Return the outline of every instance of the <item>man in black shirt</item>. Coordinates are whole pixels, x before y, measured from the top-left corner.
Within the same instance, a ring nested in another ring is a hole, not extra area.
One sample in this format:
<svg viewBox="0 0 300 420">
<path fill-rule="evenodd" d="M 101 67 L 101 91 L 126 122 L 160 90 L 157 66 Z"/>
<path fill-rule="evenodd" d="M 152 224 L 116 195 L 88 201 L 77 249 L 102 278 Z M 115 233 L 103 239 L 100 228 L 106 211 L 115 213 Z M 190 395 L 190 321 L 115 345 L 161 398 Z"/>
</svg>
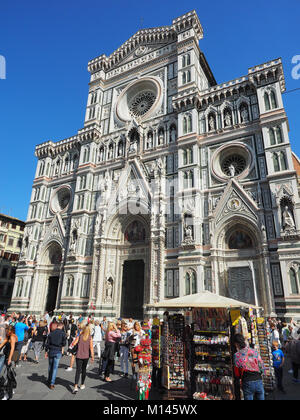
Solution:
<svg viewBox="0 0 300 420">
<path fill-rule="evenodd" d="M 56 378 L 58 368 L 60 360 L 62 356 L 63 349 L 66 344 L 66 335 L 64 331 L 57 328 L 58 324 L 54 321 L 52 324 L 52 330 L 48 336 L 46 341 L 45 348 L 46 351 L 45 356 L 49 360 L 48 377 L 48 383 L 49 386 L 53 391 Z"/>
</svg>

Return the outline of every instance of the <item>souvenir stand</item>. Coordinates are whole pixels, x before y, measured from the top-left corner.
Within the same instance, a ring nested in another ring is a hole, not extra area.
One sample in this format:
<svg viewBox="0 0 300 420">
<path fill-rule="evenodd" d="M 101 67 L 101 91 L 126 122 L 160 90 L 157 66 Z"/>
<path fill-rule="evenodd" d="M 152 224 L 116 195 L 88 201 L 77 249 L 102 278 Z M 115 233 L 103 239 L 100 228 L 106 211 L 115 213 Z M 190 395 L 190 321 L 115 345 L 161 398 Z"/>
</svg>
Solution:
<svg viewBox="0 0 300 420">
<path fill-rule="evenodd" d="M 148 400 L 151 387 L 152 383 L 151 377 L 152 363 L 152 353 L 151 338 L 151 333 L 145 324 L 141 327 L 145 330 L 145 337 L 140 341 L 140 345 L 135 349 L 138 355 L 138 365 L 137 384 L 138 400 Z"/>
<path fill-rule="evenodd" d="M 152 382 L 154 387 L 158 386 L 159 383 L 161 379 L 161 374 L 160 376 L 161 370 L 161 330 L 160 320 L 159 318 L 153 318 L 152 329 Z"/>
<path fill-rule="evenodd" d="M 183 324 L 184 317 L 181 313 L 169 316 L 168 325 L 164 325 L 164 334 L 167 339 L 163 351 L 164 357 L 163 361 L 164 383 L 168 390 L 174 390 L 174 382 L 177 387 L 182 385 L 182 395 L 199 400 L 231 400 L 235 399 L 236 394 L 233 370 L 233 354 L 234 350 L 231 341 L 232 331 L 232 320 L 230 310 L 235 310 L 233 318 L 239 314 L 242 308 L 252 308 L 248 304 L 214 294 L 206 291 L 205 292 L 160 302 L 154 306 L 173 310 L 180 309 L 189 314 L 186 318 L 186 325 Z M 184 372 L 184 383 L 182 377 L 182 372 Z M 184 357 L 181 356 L 184 347 Z M 190 326 L 190 332 L 186 331 Z"/>
<path fill-rule="evenodd" d="M 265 318 L 257 318 L 257 322 L 258 340 L 259 344 L 260 354 L 264 363 L 265 369 L 265 374 L 263 377 L 264 389 L 268 392 L 273 392 L 276 386 L 276 381 L 275 372 L 273 366 L 273 361 L 272 350 L 270 340 L 269 326 Z"/>
<path fill-rule="evenodd" d="M 185 322 L 183 314 L 173 314 L 171 315 L 167 315 L 160 329 L 160 359 L 156 358 L 153 367 L 155 370 L 155 366 L 159 367 L 161 371 L 161 385 L 164 391 L 162 391 L 163 399 L 171 400 L 178 399 L 184 399 L 188 398 L 187 386 L 185 374 L 186 372 L 186 360 L 185 353 L 186 349 L 185 334 Z"/>
</svg>

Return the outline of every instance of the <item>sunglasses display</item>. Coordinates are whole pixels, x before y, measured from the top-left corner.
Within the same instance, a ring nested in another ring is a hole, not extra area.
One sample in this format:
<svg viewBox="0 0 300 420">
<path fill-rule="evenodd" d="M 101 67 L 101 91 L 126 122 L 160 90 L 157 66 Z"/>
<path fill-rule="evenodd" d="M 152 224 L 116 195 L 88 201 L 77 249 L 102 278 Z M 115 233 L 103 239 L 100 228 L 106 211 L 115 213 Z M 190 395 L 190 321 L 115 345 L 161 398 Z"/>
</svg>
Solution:
<svg viewBox="0 0 300 420">
<path fill-rule="evenodd" d="M 193 398 L 201 400 L 230 400 L 234 399 L 234 387 L 233 376 L 232 355 L 230 343 L 230 327 L 229 318 L 227 310 L 220 308 L 198 308 L 193 310 L 193 326 L 192 361 L 193 370 L 191 375 L 192 379 L 192 386 Z"/>
</svg>

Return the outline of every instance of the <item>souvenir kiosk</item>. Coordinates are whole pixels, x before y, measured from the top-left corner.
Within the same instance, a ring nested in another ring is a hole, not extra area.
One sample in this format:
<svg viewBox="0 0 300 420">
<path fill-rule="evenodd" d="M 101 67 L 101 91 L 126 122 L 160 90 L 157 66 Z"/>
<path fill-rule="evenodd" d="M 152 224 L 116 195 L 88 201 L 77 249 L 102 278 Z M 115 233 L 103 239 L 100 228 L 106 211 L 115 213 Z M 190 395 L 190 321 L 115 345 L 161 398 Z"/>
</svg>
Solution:
<svg viewBox="0 0 300 420">
<path fill-rule="evenodd" d="M 205 292 L 174 299 L 162 301 L 152 306 L 170 311 L 167 318 L 165 318 L 162 330 L 162 384 L 166 391 L 166 399 L 189 398 L 208 400 L 231 400 L 240 398 L 240 391 L 233 373 L 233 355 L 235 351 L 231 338 L 236 332 L 242 332 L 250 345 L 260 351 L 256 322 L 256 318 L 260 308 L 206 291 Z"/>
</svg>

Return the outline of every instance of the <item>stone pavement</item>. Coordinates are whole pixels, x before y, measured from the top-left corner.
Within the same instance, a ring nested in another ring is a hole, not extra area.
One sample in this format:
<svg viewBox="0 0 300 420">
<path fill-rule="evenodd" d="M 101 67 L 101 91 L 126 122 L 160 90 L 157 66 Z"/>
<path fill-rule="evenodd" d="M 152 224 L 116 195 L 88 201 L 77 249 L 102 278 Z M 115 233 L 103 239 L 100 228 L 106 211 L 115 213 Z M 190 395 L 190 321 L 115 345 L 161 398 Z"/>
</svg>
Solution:
<svg viewBox="0 0 300 420">
<path fill-rule="evenodd" d="M 137 399 L 137 393 L 130 374 L 128 379 L 120 377 L 120 367 L 118 362 L 116 362 L 115 370 L 115 374 L 110 376 L 113 382 L 107 383 L 100 379 L 98 375 L 98 359 L 92 364 L 90 360 L 85 383 L 86 387 L 85 390 L 79 390 L 76 396 L 72 394 L 74 383 L 76 367 L 76 362 L 72 371 L 68 372 L 64 369 L 69 366 L 70 361 L 70 357 L 65 355 L 61 359 L 57 375 L 55 390 L 50 390 L 46 383 L 48 376 L 48 362 L 44 357 L 44 353 L 41 354 L 39 365 L 33 363 L 33 352 L 29 350 L 28 361 L 20 362 L 20 367 L 16 368 L 17 378 L 17 386 L 13 400 L 133 400 Z M 152 392 L 152 399 L 160 399 L 160 395 L 154 389 Z"/>
<path fill-rule="evenodd" d="M 266 396 L 267 401 L 268 400 L 300 400 L 300 384 L 294 384 L 292 381 L 293 375 L 287 372 L 291 369 L 291 362 L 287 356 L 285 360 L 284 371 L 283 382 L 283 386 L 286 392 L 286 394 L 284 394 L 280 391 L 276 390 L 272 393 Z M 299 370 L 299 380 L 300 378 L 300 368 Z"/>
<path fill-rule="evenodd" d="M 75 395 L 72 394 L 75 376 L 75 367 L 72 372 L 68 372 L 64 369 L 69 366 L 70 360 L 69 356 L 63 356 L 60 363 L 58 371 L 55 389 L 51 391 L 46 384 L 48 369 L 48 362 L 42 353 L 39 365 L 32 363 L 34 353 L 30 350 L 27 362 L 21 362 L 20 367 L 16 369 L 17 375 L 17 387 L 13 400 L 117 400 L 137 400 L 137 393 L 130 374 L 128 379 L 119 377 L 120 367 L 116 361 L 115 374 L 111 375 L 112 383 L 107 383 L 100 379 L 98 375 L 98 360 L 89 364 L 87 371 L 86 386 L 86 390 L 81 390 Z M 284 383 L 286 394 L 283 394 L 277 390 L 265 397 L 269 400 L 300 400 L 300 384 L 294 384 L 292 381 L 292 375 L 288 373 L 291 365 L 289 360 L 287 359 L 285 364 Z M 150 400 L 159 400 L 162 396 L 158 391 L 153 389 L 150 395 Z"/>
</svg>

